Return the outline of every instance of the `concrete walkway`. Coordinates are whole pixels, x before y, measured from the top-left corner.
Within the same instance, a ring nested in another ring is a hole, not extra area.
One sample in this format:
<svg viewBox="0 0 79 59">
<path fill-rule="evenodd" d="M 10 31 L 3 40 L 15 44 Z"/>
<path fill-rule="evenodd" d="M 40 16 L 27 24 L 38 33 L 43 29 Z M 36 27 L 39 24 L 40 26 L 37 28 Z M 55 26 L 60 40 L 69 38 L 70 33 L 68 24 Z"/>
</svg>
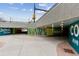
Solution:
<svg viewBox="0 0 79 59">
<path fill-rule="evenodd" d="M 23 34 L 19 34 L 21 35 L 12 35 L 0 36 L 0 56 L 5 56 L 3 55 L 8 56 L 21 56 L 19 55 L 24 56 L 56 56 L 57 54 L 57 50 L 56 52 L 57 45 L 63 41 L 65 40 L 61 37 L 45 37 L 35 36 L 31 36 Z"/>
</svg>

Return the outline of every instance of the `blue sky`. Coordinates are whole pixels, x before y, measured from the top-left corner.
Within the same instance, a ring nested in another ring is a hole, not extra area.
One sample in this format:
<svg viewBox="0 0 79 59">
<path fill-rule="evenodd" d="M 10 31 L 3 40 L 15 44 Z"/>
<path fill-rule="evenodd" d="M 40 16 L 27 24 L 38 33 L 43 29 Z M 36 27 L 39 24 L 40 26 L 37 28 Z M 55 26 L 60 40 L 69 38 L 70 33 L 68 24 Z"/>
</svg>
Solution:
<svg viewBox="0 0 79 59">
<path fill-rule="evenodd" d="M 32 21 L 33 9 L 34 6 L 33 5 L 35 4 L 31 3 L 0 3 L 0 17 L 7 21 L 10 21 L 10 17 L 11 17 L 11 21 L 16 21 L 25 22 Z M 36 3 L 35 6 L 36 4 L 36 8 L 38 8 L 48 10 L 55 4 L 51 3 Z M 37 20 L 46 12 L 41 11 L 36 11 L 36 20 Z"/>
</svg>

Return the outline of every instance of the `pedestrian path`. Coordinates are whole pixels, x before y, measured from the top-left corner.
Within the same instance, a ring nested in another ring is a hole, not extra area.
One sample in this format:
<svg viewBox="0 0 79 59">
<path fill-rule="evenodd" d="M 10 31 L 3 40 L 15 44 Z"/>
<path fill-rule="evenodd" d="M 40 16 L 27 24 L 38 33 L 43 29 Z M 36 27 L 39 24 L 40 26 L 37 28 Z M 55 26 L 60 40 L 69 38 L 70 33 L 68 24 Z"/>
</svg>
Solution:
<svg viewBox="0 0 79 59">
<path fill-rule="evenodd" d="M 57 54 L 57 49 L 56 49 L 58 44 L 64 41 L 65 40 L 61 37 L 47 37 L 35 36 L 31 36 L 23 34 L 19 34 L 21 35 L 12 35 L 0 36 L 0 56 L 21 56 L 19 55 L 24 56 L 56 56 Z"/>
</svg>

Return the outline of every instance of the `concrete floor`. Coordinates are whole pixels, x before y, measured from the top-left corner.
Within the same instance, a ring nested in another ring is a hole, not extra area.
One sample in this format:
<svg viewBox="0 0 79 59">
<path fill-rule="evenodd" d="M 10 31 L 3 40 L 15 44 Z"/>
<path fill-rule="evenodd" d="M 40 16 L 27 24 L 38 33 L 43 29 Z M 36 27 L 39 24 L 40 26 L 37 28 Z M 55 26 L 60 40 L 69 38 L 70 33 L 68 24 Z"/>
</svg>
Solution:
<svg viewBox="0 0 79 59">
<path fill-rule="evenodd" d="M 31 36 L 23 34 L 19 34 L 21 35 L 12 35 L 0 36 L 0 56 L 21 56 L 19 55 L 24 56 L 56 56 L 57 54 L 57 50 L 56 52 L 57 45 L 63 41 L 65 40 L 61 37 L 60 38 L 58 37 L 45 37 L 35 36 Z"/>
</svg>

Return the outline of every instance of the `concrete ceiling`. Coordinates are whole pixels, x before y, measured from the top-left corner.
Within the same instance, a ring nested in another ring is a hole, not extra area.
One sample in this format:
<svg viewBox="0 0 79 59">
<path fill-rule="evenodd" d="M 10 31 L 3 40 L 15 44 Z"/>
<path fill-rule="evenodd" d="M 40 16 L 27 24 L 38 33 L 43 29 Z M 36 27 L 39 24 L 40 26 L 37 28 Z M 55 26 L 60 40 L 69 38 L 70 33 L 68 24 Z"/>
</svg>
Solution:
<svg viewBox="0 0 79 59">
<path fill-rule="evenodd" d="M 75 18 L 68 19 L 63 21 L 63 24 L 64 26 L 68 26 L 73 23 L 79 21 L 79 17 L 73 17 Z M 60 27 L 60 26 L 62 22 L 62 21 L 52 24 L 56 27 Z"/>
</svg>

